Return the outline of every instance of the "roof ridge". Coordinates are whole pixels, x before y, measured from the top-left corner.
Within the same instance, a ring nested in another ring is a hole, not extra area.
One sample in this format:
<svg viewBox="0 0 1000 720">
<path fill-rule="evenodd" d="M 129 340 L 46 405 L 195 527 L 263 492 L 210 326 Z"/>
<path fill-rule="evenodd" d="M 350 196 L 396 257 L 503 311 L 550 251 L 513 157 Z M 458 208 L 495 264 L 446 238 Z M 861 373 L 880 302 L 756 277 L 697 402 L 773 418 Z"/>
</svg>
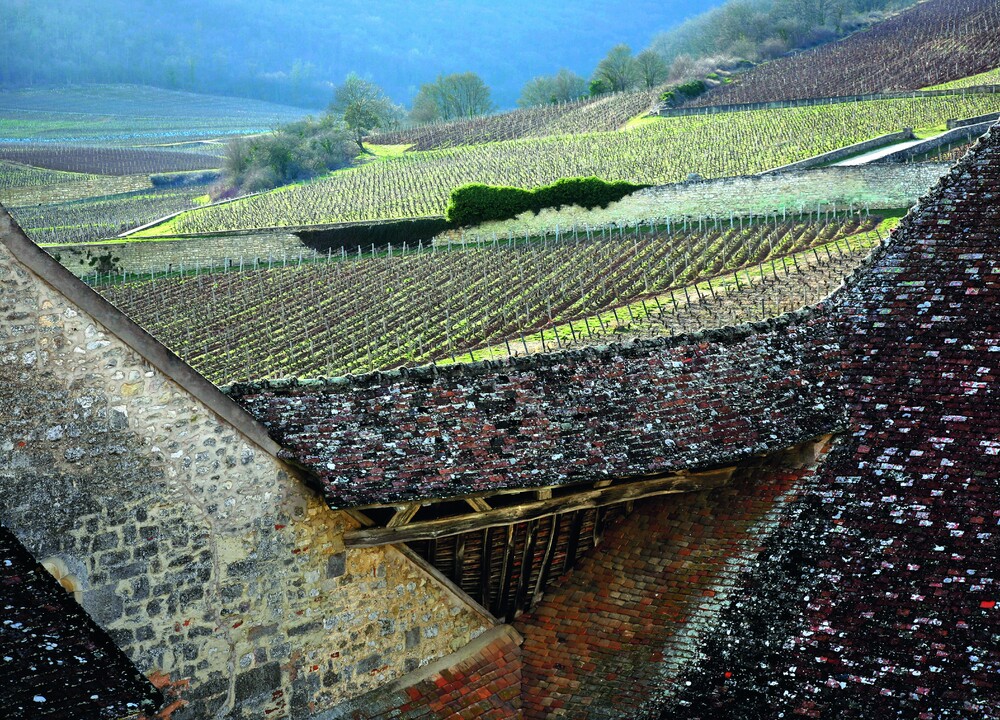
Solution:
<svg viewBox="0 0 1000 720">
<path fill-rule="evenodd" d="M 17 262 L 29 270 L 73 305 L 84 312 L 148 363 L 178 385 L 219 417 L 222 421 L 238 430 L 249 440 L 277 459 L 280 447 L 268 434 L 263 425 L 177 355 L 128 316 L 79 279 L 30 239 L 1 203 L 0 205 L 0 240 Z"/>
</svg>

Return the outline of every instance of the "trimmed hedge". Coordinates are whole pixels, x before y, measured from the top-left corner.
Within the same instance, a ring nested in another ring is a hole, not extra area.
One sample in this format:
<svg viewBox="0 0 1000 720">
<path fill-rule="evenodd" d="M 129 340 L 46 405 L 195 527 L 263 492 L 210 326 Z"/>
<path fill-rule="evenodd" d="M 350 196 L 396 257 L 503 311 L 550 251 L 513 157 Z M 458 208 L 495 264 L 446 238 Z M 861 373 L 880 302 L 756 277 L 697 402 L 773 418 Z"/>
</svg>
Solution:
<svg viewBox="0 0 1000 720">
<path fill-rule="evenodd" d="M 464 185 L 452 191 L 446 212 L 446 219 L 456 226 L 468 226 L 494 220 L 507 220 L 529 210 L 536 212 L 546 208 L 577 205 L 587 208 L 603 207 L 649 185 L 638 185 L 622 181 L 608 182 L 596 177 L 561 179 L 552 184 L 529 190 L 519 188 L 473 184 Z"/>
<path fill-rule="evenodd" d="M 295 233 L 306 246 L 322 253 L 329 251 L 340 252 L 341 248 L 348 252 L 356 252 L 359 247 L 365 252 L 374 244 L 378 248 L 384 249 L 386 245 L 401 247 L 405 241 L 413 248 L 422 240 L 429 241 L 436 235 L 450 228 L 450 224 L 442 217 L 351 223 L 325 228 L 299 231 Z"/>
</svg>

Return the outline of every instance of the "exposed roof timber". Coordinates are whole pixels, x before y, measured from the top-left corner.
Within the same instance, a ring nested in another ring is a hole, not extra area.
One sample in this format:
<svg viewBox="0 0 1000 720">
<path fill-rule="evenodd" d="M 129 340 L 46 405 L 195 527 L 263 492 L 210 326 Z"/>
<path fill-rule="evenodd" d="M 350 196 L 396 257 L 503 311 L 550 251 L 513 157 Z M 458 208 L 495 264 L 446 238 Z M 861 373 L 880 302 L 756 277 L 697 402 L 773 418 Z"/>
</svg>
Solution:
<svg viewBox="0 0 1000 720">
<path fill-rule="evenodd" d="M 349 531 L 344 535 L 345 546 L 358 548 L 436 539 L 463 533 L 548 517 L 552 515 L 594 508 L 663 495 L 693 492 L 721 487 L 728 484 L 736 468 L 732 466 L 698 473 L 680 473 L 658 478 L 582 491 L 553 498 L 522 503 L 513 506 L 389 527 L 374 527 Z"/>
</svg>

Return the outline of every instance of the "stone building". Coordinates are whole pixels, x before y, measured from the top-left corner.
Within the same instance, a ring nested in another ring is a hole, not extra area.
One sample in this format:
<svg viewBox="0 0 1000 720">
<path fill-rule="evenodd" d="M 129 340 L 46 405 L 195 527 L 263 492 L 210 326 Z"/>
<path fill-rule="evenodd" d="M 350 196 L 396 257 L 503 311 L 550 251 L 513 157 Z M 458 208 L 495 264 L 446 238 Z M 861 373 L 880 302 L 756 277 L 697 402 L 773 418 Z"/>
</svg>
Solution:
<svg viewBox="0 0 1000 720">
<path fill-rule="evenodd" d="M 1000 498 L 994 352 L 998 347 L 1000 133 L 994 132 L 940 182 L 847 285 L 819 306 L 769 322 L 675 338 L 461 367 L 408 370 L 343 379 L 246 383 L 219 391 L 33 245 L 3 213 L 0 219 L 0 547 L 6 562 L 0 575 L 2 704 L 9 717 L 336 718 L 541 718 L 1000 717 L 1000 626 L 994 577 Z"/>
</svg>

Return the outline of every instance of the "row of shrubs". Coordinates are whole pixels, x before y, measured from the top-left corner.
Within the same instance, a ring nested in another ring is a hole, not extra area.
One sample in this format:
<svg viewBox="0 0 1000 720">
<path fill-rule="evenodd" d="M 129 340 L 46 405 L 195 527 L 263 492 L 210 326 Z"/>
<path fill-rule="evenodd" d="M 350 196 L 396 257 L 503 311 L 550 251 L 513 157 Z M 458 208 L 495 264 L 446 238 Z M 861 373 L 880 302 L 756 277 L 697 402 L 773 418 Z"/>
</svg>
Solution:
<svg viewBox="0 0 1000 720">
<path fill-rule="evenodd" d="M 457 226 L 468 226 L 490 221 L 510 219 L 529 210 L 538 213 L 541 209 L 576 205 L 589 209 L 605 206 L 649 185 L 638 185 L 622 181 L 608 182 L 596 177 L 563 178 L 551 184 L 528 190 L 521 188 L 472 184 L 462 186 L 452 191 L 446 213 L 447 220 Z"/>
<path fill-rule="evenodd" d="M 709 84 L 703 80 L 693 80 L 677 86 L 661 94 L 660 98 L 661 102 L 671 106 L 679 105 L 703 94 L 709 89 Z"/>
</svg>

